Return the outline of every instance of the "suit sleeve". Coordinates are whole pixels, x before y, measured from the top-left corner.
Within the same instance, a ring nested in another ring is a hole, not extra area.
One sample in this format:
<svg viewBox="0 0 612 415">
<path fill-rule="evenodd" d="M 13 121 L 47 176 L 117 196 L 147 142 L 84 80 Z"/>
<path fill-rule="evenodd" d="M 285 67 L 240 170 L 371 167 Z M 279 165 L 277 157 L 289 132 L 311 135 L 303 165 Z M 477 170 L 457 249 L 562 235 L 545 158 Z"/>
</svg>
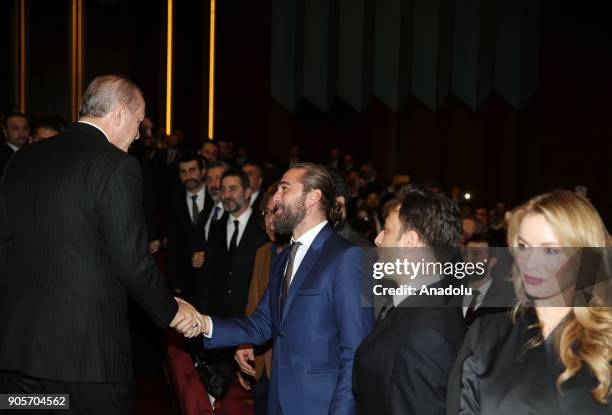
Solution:
<svg viewBox="0 0 612 415">
<path fill-rule="evenodd" d="M 341 350 L 340 355 L 340 371 L 331 404 L 330 414 L 352 414 L 356 411 L 352 391 L 352 370 L 355 353 L 360 343 L 371 331 L 373 327 L 373 316 L 370 308 L 364 307 L 362 303 L 363 258 L 363 251 L 356 246 L 346 251 L 337 266 L 333 284 L 333 295 L 334 311 Z"/>
<path fill-rule="evenodd" d="M 390 396 L 391 414 L 413 413 L 421 415 L 445 415 L 447 386 L 450 373 L 456 356 L 455 352 L 441 333 L 432 329 L 417 329 L 410 333 L 397 352 L 392 379 L 392 390 Z"/>
<path fill-rule="evenodd" d="M 146 228 L 142 211 L 142 183 L 140 169 L 136 160 L 130 157 L 124 159 L 112 174 L 101 196 L 99 208 L 99 213 L 101 224 L 101 231 L 112 262 L 115 276 L 130 294 L 150 315 L 160 327 L 167 327 L 177 312 L 178 307 L 166 285 L 152 257 L 149 253 Z"/>
<path fill-rule="evenodd" d="M 479 342 L 481 323 L 486 317 L 477 319 L 470 327 L 453 366 L 449 379 L 447 394 L 447 406 L 446 415 L 469 414 L 480 414 L 479 395 L 479 378 L 477 368 L 480 364 L 473 351 Z"/>
<path fill-rule="evenodd" d="M 250 316 L 241 318 L 214 318 L 212 337 L 208 338 L 204 337 L 204 348 L 210 348 L 229 347 L 244 344 L 262 345 L 272 337 L 272 326 L 270 313 L 269 296 L 269 290 L 267 287 L 263 296 L 256 309 Z"/>
<path fill-rule="evenodd" d="M 178 256 L 180 251 L 178 233 L 176 221 L 176 212 L 172 208 L 167 211 L 166 218 L 167 241 L 166 260 L 166 272 L 169 283 L 174 288 L 183 289 L 183 281 L 179 277 L 179 273 L 178 268 L 179 260 Z"/>
</svg>

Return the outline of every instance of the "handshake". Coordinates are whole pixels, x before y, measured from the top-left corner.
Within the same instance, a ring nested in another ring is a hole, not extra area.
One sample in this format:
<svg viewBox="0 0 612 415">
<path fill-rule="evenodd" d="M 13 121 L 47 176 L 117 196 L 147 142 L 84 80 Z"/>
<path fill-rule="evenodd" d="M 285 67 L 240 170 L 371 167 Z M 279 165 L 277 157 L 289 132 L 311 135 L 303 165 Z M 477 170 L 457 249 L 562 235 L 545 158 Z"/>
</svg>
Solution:
<svg viewBox="0 0 612 415">
<path fill-rule="evenodd" d="M 188 338 L 196 337 L 202 334 L 208 334 L 210 330 L 210 318 L 199 313 L 192 305 L 180 298 L 174 297 L 178 304 L 179 308 L 173 320 L 171 321 L 170 326 L 183 335 Z"/>
</svg>

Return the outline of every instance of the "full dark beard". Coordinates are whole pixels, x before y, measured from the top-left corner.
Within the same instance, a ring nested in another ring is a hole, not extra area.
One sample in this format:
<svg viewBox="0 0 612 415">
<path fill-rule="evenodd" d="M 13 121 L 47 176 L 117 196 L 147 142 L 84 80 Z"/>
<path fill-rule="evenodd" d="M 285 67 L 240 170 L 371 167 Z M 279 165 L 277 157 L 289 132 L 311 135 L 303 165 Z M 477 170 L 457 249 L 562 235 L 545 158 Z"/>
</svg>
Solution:
<svg viewBox="0 0 612 415">
<path fill-rule="evenodd" d="M 276 233 L 283 235 L 289 235 L 293 233 L 293 231 L 297 225 L 301 223 L 305 216 L 305 196 L 303 196 L 292 205 L 282 205 L 277 208 L 284 210 L 280 216 L 274 216 L 274 225 Z"/>
</svg>

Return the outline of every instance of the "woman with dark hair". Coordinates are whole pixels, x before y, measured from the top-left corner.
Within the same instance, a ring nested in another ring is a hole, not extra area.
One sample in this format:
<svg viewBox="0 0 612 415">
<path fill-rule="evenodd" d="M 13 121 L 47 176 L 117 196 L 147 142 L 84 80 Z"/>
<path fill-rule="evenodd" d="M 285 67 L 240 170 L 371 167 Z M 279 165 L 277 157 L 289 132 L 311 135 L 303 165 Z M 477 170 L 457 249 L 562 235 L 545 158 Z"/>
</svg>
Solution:
<svg viewBox="0 0 612 415">
<path fill-rule="evenodd" d="M 589 273 L 594 273 L 588 250 L 577 248 L 605 248 L 607 232 L 596 210 L 585 198 L 567 191 L 559 191 L 535 197 L 514 211 L 510 221 L 507 244 L 513 248 L 516 261 L 512 277 L 518 301 L 512 316 L 494 315 L 481 318 L 471 326 L 450 379 L 447 414 L 590 414 L 612 414 L 609 400 L 612 378 L 612 308 L 608 307 L 610 298 L 598 288 L 605 288 L 609 281 L 600 281 L 598 285 Z M 598 249 L 599 272 L 607 266 L 605 249 Z M 594 282 L 585 288 L 584 279 Z"/>
</svg>

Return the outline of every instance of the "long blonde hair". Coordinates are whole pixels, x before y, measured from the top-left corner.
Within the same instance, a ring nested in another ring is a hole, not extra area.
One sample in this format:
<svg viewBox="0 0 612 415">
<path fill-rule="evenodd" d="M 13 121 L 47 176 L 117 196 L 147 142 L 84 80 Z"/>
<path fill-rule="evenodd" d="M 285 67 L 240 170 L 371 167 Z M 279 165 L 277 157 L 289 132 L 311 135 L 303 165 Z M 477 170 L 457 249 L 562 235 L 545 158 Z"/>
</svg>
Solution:
<svg viewBox="0 0 612 415">
<path fill-rule="evenodd" d="M 599 383 L 591 392 L 593 399 L 601 403 L 605 404 L 612 391 L 612 368 L 610 363 L 612 359 L 612 307 L 572 307 L 568 316 L 562 326 L 556 332 L 556 340 L 559 347 L 560 358 L 566 370 L 557 378 L 557 388 L 561 390 L 561 385 L 579 372 L 585 362 Z M 556 191 L 534 197 L 514 210 L 509 223 L 508 236 L 508 246 L 518 247 L 518 234 L 521 221 L 529 214 L 539 214 L 543 215 L 564 247 L 605 247 L 608 235 L 604 225 L 597 211 L 586 198 L 568 191 Z M 519 302 L 514 311 L 515 318 L 526 305 L 528 297 L 516 272 L 512 277 Z M 595 297 L 595 305 L 599 305 Z"/>
</svg>

